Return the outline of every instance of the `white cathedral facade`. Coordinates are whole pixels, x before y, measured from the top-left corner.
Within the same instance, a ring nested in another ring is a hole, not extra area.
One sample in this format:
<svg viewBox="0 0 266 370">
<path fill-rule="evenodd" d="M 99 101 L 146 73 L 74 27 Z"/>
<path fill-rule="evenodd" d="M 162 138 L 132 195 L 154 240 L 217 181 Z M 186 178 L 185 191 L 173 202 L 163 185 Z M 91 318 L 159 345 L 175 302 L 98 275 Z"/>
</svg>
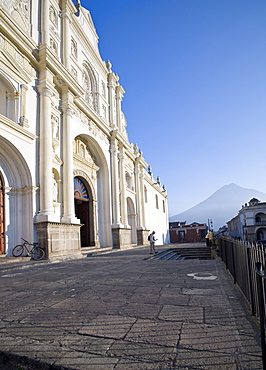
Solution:
<svg viewBox="0 0 266 370">
<path fill-rule="evenodd" d="M 168 217 L 167 194 L 159 179 L 155 180 L 139 148 L 129 142 L 126 129 L 126 120 L 121 108 L 124 91 L 117 74 L 113 72 L 111 63 L 102 61 L 98 48 L 98 37 L 89 12 L 77 1 L 75 5 L 71 0 L 0 0 L 0 213 L 0 254 L 11 255 L 12 248 L 24 238 L 31 242 L 36 241 L 45 249 L 48 258 L 80 254 L 82 248 L 95 247 L 124 248 L 147 244 L 147 235 L 154 229 L 160 245 L 168 242 Z"/>
</svg>

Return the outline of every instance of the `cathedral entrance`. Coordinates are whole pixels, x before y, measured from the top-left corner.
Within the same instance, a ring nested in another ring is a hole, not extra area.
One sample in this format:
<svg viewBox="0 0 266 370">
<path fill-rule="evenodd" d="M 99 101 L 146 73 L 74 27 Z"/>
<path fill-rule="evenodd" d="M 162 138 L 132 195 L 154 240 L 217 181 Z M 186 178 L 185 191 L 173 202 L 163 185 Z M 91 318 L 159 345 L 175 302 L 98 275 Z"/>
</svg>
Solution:
<svg viewBox="0 0 266 370">
<path fill-rule="evenodd" d="M 93 228 L 92 203 L 92 199 L 90 199 L 88 190 L 83 181 L 80 178 L 76 177 L 74 179 L 74 190 L 75 208 L 75 212 L 76 216 L 80 221 L 83 225 L 80 230 L 81 236 L 81 247 L 86 247 L 94 245 L 94 241 Z"/>
<path fill-rule="evenodd" d="M 5 252 L 5 226 L 4 217 L 5 213 L 4 206 L 4 182 L 1 172 L 0 174 L 0 254 L 4 254 Z"/>
</svg>

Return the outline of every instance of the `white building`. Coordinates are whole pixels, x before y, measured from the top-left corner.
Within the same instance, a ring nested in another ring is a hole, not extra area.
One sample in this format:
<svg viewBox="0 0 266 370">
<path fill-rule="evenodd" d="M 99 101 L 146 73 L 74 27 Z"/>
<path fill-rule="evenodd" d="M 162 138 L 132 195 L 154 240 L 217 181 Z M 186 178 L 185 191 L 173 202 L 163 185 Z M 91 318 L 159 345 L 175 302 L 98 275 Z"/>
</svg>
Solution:
<svg viewBox="0 0 266 370">
<path fill-rule="evenodd" d="M 227 223 L 228 227 L 228 232 L 229 236 L 243 240 L 248 241 L 252 243 L 262 240 L 266 240 L 266 202 L 260 202 L 257 198 L 252 198 L 249 202 L 244 204 L 236 216 Z"/>
<path fill-rule="evenodd" d="M 89 246 L 123 248 L 130 246 L 147 244 L 147 236 L 150 230 L 155 230 L 159 244 L 168 243 L 168 218 L 167 195 L 159 180 L 154 180 L 151 171 L 145 171 L 148 166 L 137 146 L 128 142 L 126 118 L 121 109 L 121 104 L 124 93 L 117 74 L 113 72 L 111 63 L 102 61 L 98 48 L 98 38 L 89 11 L 69 0 L 32 0 L 14 1 L 0 0 L 0 211 L 1 238 L 0 252 L 10 255 L 13 247 L 20 242 L 22 237 L 30 241 L 37 240 L 49 257 L 60 255 L 74 255 L 80 252 L 81 248 Z"/>
</svg>

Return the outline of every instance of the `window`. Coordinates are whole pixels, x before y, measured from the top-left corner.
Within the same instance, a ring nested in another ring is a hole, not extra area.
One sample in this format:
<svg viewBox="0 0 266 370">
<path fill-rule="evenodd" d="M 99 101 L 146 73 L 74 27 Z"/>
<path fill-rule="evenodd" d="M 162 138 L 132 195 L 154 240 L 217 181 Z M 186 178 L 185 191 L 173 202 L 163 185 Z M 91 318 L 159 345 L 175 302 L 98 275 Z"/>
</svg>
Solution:
<svg viewBox="0 0 266 370">
<path fill-rule="evenodd" d="M 158 197 L 157 193 L 155 196 L 156 208 L 159 209 Z"/>
<path fill-rule="evenodd" d="M 147 188 L 148 187 L 144 186 L 144 197 L 146 204 L 148 202 L 147 195 Z"/>
</svg>

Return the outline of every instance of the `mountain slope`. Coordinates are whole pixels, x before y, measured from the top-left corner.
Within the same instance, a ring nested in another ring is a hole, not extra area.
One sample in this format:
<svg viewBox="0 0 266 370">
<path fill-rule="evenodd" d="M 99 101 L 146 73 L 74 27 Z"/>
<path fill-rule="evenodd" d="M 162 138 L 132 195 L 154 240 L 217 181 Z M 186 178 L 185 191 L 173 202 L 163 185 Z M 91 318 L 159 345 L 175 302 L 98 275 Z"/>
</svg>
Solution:
<svg viewBox="0 0 266 370">
<path fill-rule="evenodd" d="M 251 189 L 243 188 L 235 184 L 230 184 L 224 186 L 211 195 L 210 197 L 188 210 L 174 216 L 170 217 L 170 221 L 187 221 L 189 224 L 193 222 L 207 223 L 210 218 L 213 222 L 214 230 L 217 230 L 233 217 L 237 215 L 243 204 L 248 203 L 250 199 L 254 197 L 262 201 L 266 201 L 266 194 L 257 190 Z"/>
</svg>

